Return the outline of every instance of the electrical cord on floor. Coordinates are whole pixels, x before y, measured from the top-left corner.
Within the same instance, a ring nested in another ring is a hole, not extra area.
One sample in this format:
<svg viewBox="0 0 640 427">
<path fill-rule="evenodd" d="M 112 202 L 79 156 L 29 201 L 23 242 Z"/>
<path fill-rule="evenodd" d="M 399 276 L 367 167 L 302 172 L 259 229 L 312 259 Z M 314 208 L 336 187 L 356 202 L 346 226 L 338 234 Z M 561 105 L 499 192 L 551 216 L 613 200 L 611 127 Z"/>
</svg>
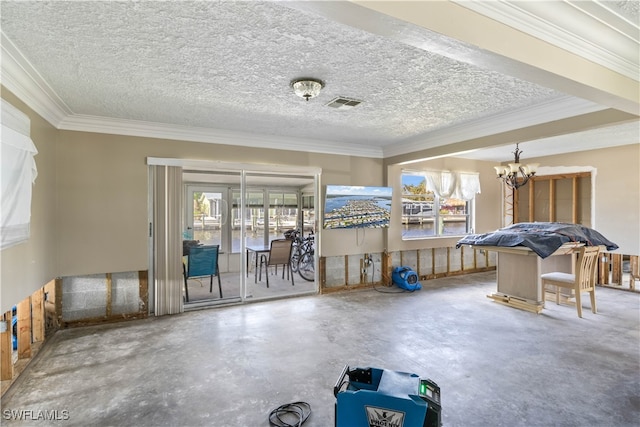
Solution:
<svg viewBox="0 0 640 427">
<path fill-rule="evenodd" d="M 412 290 L 404 289 L 398 288 L 400 287 L 395 287 L 395 290 L 391 290 L 391 285 L 394 285 L 393 281 L 384 288 L 380 288 L 376 286 L 374 278 L 375 278 L 375 262 L 372 260 L 370 260 L 370 266 L 372 267 L 373 271 L 372 277 L 370 282 L 372 285 L 374 290 L 381 293 L 395 294 L 398 293 L 405 293 L 409 292 L 410 293 L 415 292 L 416 289 Z M 380 290 L 385 289 L 387 290 Z"/>
<path fill-rule="evenodd" d="M 400 293 L 415 292 L 415 290 L 410 290 L 402 289 L 397 287 L 391 288 L 386 288 L 388 287 L 382 288 L 376 287 L 374 283 L 374 290 L 381 293 L 394 294 Z M 383 290 L 383 289 L 387 289 L 388 290 Z M 396 290 L 391 290 L 394 289 Z"/>
<path fill-rule="evenodd" d="M 375 263 L 372 259 L 371 262 L 371 266 L 373 270 L 373 272 L 372 277 L 370 282 L 373 287 L 373 289 L 381 293 L 400 293 L 402 292 L 394 291 L 388 291 L 390 290 L 385 291 L 381 290 L 377 287 L 376 288 L 375 277 Z"/>
<path fill-rule="evenodd" d="M 377 287 L 374 282 L 373 287 L 373 289 L 378 292 L 381 293 L 393 294 L 411 292 L 415 292 L 408 290 L 402 289 L 396 286 L 392 288 L 391 286 L 395 284 L 393 283 L 392 283 L 387 286 L 380 288 L 382 287 Z"/>
<path fill-rule="evenodd" d="M 370 262 L 373 272 L 371 276 L 371 282 L 375 287 L 375 263 L 370 257 Z"/>
<path fill-rule="evenodd" d="M 378 292 L 382 293 L 393 294 L 400 293 L 415 292 L 415 289 L 413 290 L 402 289 L 398 287 L 395 287 L 395 290 L 391 290 L 390 286 L 394 284 L 393 282 L 389 284 L 389 286 L 384 288 L 385 290 L 381 290 L 381 288 L 377 287 L 376 286 L 374 281 L 372 280 L 373 289 Z M 374 269 L 374 274 L 375 272 L 375 267 Z M 372 263 L 373 265 L 373 260 Z"/>
<path fill-rule="evenodd" d="M 269 422 L 270 426 L 281 427 L 300 427 L 308 419 L 311 414 L 311 410 L 310 405 L 306 402 L 299 401 L 282 405 L 272 410 L 269 416 Z M 291 419 L 296 424 L 290 424 Z"/>
</svg>

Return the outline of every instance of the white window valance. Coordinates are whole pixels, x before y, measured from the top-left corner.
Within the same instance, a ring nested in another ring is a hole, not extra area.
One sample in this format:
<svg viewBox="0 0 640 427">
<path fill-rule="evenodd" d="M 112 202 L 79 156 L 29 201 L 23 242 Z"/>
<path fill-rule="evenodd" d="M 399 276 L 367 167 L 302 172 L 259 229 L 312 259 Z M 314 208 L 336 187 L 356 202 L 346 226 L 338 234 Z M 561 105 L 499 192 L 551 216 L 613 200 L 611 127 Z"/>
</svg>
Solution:
<svg viewBox="0 0 640 427">
<path fill-rule="evenodd" d="M 30 231 L 30 221 L 32 186 L 37 176 L 37 170 L 34 158 L 38 151 L 30 137 L 30 118 L 2 99 L 1 111 L 2 123 L 0 130 L 0 164 L 1 168 L 0 183 L 0 250 L 28 240 Z"/>
<path fill-rule="evenodd" d="M 458 198 L 464 200 L 470 200 L 474 198 L 476 194 L 480 194 L 481 190 L 479 177 L 479 173 L 457 172 L 457 178 L 458 182 L 456 186 L 456 191 L 453 197 Z"/>
<path fill-rule="evenodd" d="M 429 190 L 434 192 L 439 198 L 450 198 L 455 191 L 456 179 L 454 172 L 444 171 L 428 171 L 425 173 L 426 183 L 426 188 Z"/>
<path fill-rule="evenodd" d="M 426 184 L 426 188 L 441 198 L 455 198 L 465 200 L 472 200 L 475 196 L 481 192 L 479 177 L 479 173 L 475 172 L 430 171 L 425 171 Z"/>
</svg>

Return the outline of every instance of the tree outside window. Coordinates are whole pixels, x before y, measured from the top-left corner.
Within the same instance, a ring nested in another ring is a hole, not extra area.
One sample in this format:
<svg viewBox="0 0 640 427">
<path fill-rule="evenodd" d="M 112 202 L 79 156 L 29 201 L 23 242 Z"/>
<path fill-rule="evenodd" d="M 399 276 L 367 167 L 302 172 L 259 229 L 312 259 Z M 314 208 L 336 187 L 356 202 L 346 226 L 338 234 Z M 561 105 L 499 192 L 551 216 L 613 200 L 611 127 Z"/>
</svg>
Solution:
<svg viewBox="0 0 640 427">
<path fill-rule="evenodd" d="M 437 196 L 435 192 L 428 189 L 426 180 L 424 176 L 412 174 L 402 174 L 402 236 L 403 240 L 426 238 L 433 237 L 462 235 L 470 233 L 472 221 L 470 207 L 472 202 L 456 198 L 445 198 Z"/>
</svg>

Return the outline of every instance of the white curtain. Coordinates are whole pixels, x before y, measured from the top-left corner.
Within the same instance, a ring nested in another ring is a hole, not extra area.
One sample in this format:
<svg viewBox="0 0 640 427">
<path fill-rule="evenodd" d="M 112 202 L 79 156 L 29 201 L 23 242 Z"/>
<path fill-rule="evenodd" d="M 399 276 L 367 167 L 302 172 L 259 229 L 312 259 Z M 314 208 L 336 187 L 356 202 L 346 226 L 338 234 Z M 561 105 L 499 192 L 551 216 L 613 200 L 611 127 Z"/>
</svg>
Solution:
<svg viewBox="0 0 640 427">
<path fill-rule="evenodd" d="M 0 182 L 0 249 L 4 249 L 29 240 L 30 230 L 30 220 L 32 188 L 37 176 L 37 169 L 34 157 L 38 152 L 33 142 L 30 138 L 30 119 L 25 115 L 7 102 L 2 99 L 2 124 L 0 130 L 0 165 L 1 169 Z"/>
<path fill-rule="evenodd" d="M 479 173 L 473 172 L 428 171 L 425 172 L 426 184 L 426 188 L 441 198 L 455 198 L 468 201 L 473 199 L 475 195 L 480 193 L 480 188 Z"/>
<path fill-rule="evenodd" d="M 467 201 L 472 200 L 475 196 L 481 192 L 479 177 L 479 173 L 457 172 L 457 180 L 456 189 L 452 197 L 460 199 Z"/>
<path fill-rule="evenodd" d="M 426 188 L 429 190 L 434 192 L 439 198 L 447 198 L 451 197 L 455 190 L 456 182 L 456 177 L 454 173 L 447 171 L 428 171 L 425 173 L 426 183 Z"/>
<path fill-rule="evenodd" d="M 183 280 L 182 267 L 182 235 L 181 231 L 182 199 L 182 168 L 169 166 L 152 166 L 153 170 L 154 202 L 153 212 L 154 254 L 154 277 L 155 281 L 154 306 L 155 316 L 180 313 L 184 310 L 182 295 Z"/>
</svg>

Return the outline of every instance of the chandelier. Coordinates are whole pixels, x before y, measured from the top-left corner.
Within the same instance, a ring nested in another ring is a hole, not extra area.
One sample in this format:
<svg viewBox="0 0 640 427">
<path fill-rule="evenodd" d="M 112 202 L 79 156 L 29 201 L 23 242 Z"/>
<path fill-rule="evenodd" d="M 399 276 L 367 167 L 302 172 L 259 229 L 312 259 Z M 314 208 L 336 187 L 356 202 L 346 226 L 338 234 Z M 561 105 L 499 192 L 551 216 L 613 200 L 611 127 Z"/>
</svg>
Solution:
<svg viewBox="0 0 640 427">
<path fill-rule="evenodd" d="M 534 176 L 540 163 L 528 164 L 524 165 L 520 163 L 520 155 L 522 152 L 516 143 L 516 149 L 513 153 L 515 157 L 514 163 L 509 163 L 508 166 L 494 166 L 497 176 L 505 182 L 505 184 L 515 190 L 522 186 L 526 185 L 530 178 Z"/>
<path fill-rule="evenodd" d="M 324 87 L 324 83 L 322 81 L 315 79 L 305 78 L 292 81 L 291 84 L 295 94 L 301 97 L 306 99 L 306 101 L 317 96 L 320 92 L 320 90 Z"/>
</svg>

